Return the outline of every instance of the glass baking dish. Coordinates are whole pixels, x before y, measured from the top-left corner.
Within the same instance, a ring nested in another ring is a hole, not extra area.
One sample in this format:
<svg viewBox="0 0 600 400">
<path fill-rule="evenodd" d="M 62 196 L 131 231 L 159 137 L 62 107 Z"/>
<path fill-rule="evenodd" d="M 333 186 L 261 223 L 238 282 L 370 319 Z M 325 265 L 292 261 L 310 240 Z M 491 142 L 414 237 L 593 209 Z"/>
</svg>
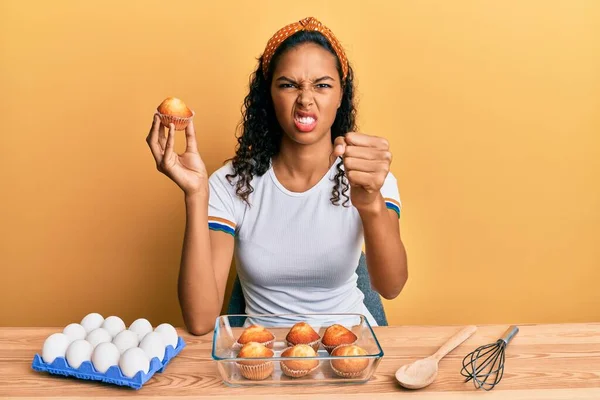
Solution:
<svg viewBox="0 0 600 400">
<path fill-rule="evenodd" d="M 230 386 L 258 386 L 307 385 L 341 383 L 365 383 L 373 376 L 384 354 L 375 334 L 366 317 L 361 314 L 324 314 L 292 314 L 222 315 L 217 318 L 213 335 L 212 354 L 224 383 Z M 301 358 L 305 360 L 319 359 L 319 365 L 317 369 L 308 375 L 300 378 L 291 378 L 282 373 L 280 361 L 299 359 L 291 357 L 282 357 L 281 353 L 288 347 L 285 340 L 287 334 L 293 325 L 301 321 L 307 322 L 321 337 L 330 325 L 339 324 L 352 331 L 357 337 L 355 344 L 363 348 L 368 354 L 363 356 L 330 356 L 321 344 L 316 357 Z M 237 362 L 244 359 L 236 357 L 240 347 L 236 343 L 237 339 L 248 325 L 253 324 L 262 325 L 275 335 L 273 347 L 274 354 L 273 358 L 255 358 L 251 360 L 260 361 L 271 361 L 273 365 L 273 373 L 264 380 L 250 380 L 243 377 L 240 372 Z M 348 378 L 338 376 L 332 368 L 331 361 L 338 359 L 364 359 L 369 360 L 367 366 L 359 376 Z M 245 327 L 232 327 L 231 322 L 246 317 Z"/>
</svg>

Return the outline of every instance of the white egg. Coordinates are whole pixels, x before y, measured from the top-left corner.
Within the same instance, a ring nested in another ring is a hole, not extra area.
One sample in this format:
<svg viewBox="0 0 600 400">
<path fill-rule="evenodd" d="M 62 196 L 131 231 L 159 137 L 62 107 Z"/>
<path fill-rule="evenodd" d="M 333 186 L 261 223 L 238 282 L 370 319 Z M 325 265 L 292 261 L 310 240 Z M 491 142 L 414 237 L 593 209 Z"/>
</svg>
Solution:
<svg viewBox="0 0 600 400">
<path fill-rule="evenodd" d="M 149 360 L 146 354 L 142 349 L 138 347 L 134 347 L 126 351 L 121 357 L 119 362 L 119 366 L 123 374 L 124 375 L 130 378 L 133 378 L 137 372 L 142 371 L 145 373 L 148 373 L 150 364 Z"/>
<path fill-rule="evenodd" d="M 87 335 L 87 331 L 85 329 L 82 325 L 75 323 L 71 323 L 73 324 L 70 324 L 64 328 L 63 333 L 68 336 L 71 342 L 75 341 L 76 340 L 84 339 Z"/>
<path fill-rule="evenodd" d="M 139 346 L 146 354 L 151 361 L 155 356 L 162 362 L 164 358 L 165 354 L 165 346 L 164 342 L 160 333 L 156 332 L 150 332 L 143 338 Z"/>
<path fill-rule="evenodd" d="M 138 336 L 138 340 L 141 341 L 147 333 L 153 332 L 153 328 L 151 324 L 147 319 L 141 318 L 136 320 L 132 323 L 128 329 L 131 331 L 136 332 Z"/>
<path fill-rule="evenodd" d="M 101 327 L 107 330 L 111 335 L 114 338 L 117 334 L 126 329 L 126 327 L 122 319 L 116 316 L 110 316 L 104 320 Z"/>
<path fill-rule="evenodd" d="M 112 337 L 108 331 L 103 328 L 97 328 L 91 332 L 87 335 L 86 340 L 91 343 L 94 348 L 101 343 L 110 342 L 111 342 L 113 338 Z"/>
<path fill-rule="evenodd" d="M 100 344 L 94 349 L 91 360 L 96 370 L 102 373 L 106 373 L 106 372 L 111 366 L 118 365 L 120 357 L 120 353 L 116 345 L 110 342 L 106 342 Z"/>
<path fill-rule="evenodd" d="M 81 339 L 75 341 L 71 343 L 66 352 L 66 358 L 69 366 L 73 368 L 78 369 L 84 361 L 91 361 L 91 357 L 93 350 L 92 344 L 85 340 Z"/>
<path fill-rule="evenodd" d="M 138 336 L 136 333 L 129 330 L 125 330 L 117 334 L 117 336 L 113 339 L 112 343 L 115 344 L 121 354 L 127 350 L 133 347 L 137 347 L 139 343 Z"/>
<path fill-rule="evenodd" d="M 95 313 L 90 313 L 84 317 L 80 323 L 85 329 L 87 333 L 89 333 L 94 330 L 100 327 L 104 321 L 104 319 L 101 314 Z"/>
<path fill-rule="evenodd" d="M 178 336 L 177 332 L 173 326 L 167 323 L 163 323 L 156 328 L 154 331 L 160 333 L 163 340 L 165 347 L 170 344 L 174 348 L 176 348 L 178 340 Z"/>
<path fill-rule="evenodd" d="M 71 342 L 68 336 L 63 333 L 56 333 L 49 336 L 45 341 L 43 345 L 42 353 L 42 357 L 43 361 L 47 363 L 51 363 L 58 357 L 65 357 L 66 351 L 69 346 Z"/>
</svg>

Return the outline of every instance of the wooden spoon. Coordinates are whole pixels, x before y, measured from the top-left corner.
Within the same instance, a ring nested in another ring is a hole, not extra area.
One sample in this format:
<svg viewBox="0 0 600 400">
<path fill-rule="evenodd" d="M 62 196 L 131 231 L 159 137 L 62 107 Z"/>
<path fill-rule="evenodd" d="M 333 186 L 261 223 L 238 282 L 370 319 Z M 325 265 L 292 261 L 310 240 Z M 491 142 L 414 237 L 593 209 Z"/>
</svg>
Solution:
<svg viewBox="0 0 600 400">
<path fill-rule="evenodd" d="M 438 364 L 441 359 L 476 332 L 477 326 L 467 326 L 450 338 L 447 342 L 443 344 L 435 354 L 426 358 L 417 361 L 411 364 L 404 365 L 398 369 L 395 375 L 399 383 L 404 387 L 410 389 L 418 389 L 423 388 L 429 385 L 436 379 L 438 372 Z"/>
</svg>

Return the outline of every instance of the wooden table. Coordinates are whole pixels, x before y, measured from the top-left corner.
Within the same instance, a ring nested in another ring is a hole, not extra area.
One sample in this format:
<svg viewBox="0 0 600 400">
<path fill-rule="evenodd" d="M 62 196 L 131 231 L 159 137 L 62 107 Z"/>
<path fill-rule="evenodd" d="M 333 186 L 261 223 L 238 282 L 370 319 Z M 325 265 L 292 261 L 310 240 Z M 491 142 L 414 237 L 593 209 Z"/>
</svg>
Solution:
<svg viewBox="0 0 600 400">
<path fill-rule="evenodd" d="M 92 382 L 83 382 L 73 378 L 63 378 L 33 371 L 31 365 L 34 353 L 40 352 L 45 337 L 61 329 L 51 328 L 0 328 L 0 399 L 61 397 L 76 398 L 104 397 L 109 398 L 123 398 L 133 396 L 144 398 L 207 398 L 273 399 L 286 397 L 292 400 L 326 398 L 356 399 L 361 398 L 402 398 L 456 400 L 480 398 L 485 399 L 544 399 L 555 400 L 600 399 L 600 323 L 590 324 L 520 325 L 520 332 L 507 348 L 505 373 L 502 381 L 493 391 L 476 390 L 471 383 L 464 383 L 459 373 L 463 356 L 478 346 L 496 341 L 508 326 L 480 326 L 476 334 L 440 362 L 440 371 L 437 381 L 426 389 L 411 391 L 402 388 L 395 382 L 394 373 L 399 366 L 431 354 L 460 327 L 427 326 L 379 327 L 376 332 L 385 353 L 375 376 L 367 384 L 301 387 L 235 388 L 226 387 L 222 382 L 210 354 L 212 335 L 196 337 L 180 331 L 188 345 L 162 374 L 156 374 L 140 391 Z"/>
</svg>

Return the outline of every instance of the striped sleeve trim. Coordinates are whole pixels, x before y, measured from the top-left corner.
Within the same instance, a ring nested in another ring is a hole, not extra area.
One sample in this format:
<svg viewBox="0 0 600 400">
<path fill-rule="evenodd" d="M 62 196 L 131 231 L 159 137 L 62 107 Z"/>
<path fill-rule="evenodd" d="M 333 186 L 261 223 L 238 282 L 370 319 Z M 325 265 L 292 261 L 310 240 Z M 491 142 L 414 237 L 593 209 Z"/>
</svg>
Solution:
<svg viewBox="0 0 600 400">
<path fill-rule="evenodd" d="M 398 216 L 399 219 L 400 217 L 400 204 L 397 200 L 390 198 L 385 198 L 384 200 L 387 208 L 393 210 Z"/>
<path fill-rule="evenodd" d="M 235 237 L 236 224 L 226 219 L 217 217 L 210 217 L 209 215 L 208 220 L 209 229 L 216 231 L 221 231 L 229 234 Z"/>
</svg>

